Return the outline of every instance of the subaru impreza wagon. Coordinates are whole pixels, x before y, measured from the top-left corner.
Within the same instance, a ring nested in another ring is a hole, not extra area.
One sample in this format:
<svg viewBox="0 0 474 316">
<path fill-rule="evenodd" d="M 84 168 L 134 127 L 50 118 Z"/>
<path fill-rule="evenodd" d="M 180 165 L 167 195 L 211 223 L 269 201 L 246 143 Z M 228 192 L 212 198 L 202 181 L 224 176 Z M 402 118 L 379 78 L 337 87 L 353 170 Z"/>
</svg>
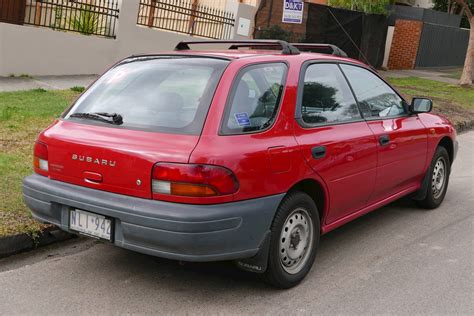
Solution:
<svg viewBox="0 0 474 316">
<path fill-rule="evenodd" d="M 287 288 L 298 284 L 312 267 L 321 235 L 382 206 L 409 194 L 424 208 L 436 208 L 443 200 L 447 189 L 451 166 L 457 151 L 456 131 L 447 119 L 430 113 L 433 104 L 429 99 L 415 98 L 409 103 L 370 67 L 358 61 L 346 58 L 341 50 L 331 45 L 311 44 L 300 45 L 277 41 L 219 42 L 181 42 L 173 52 L 128 57 L 117 63 L 84 92 L 61 117 L 39 135 L 34 148 L 34 174 L 25 178 L 23 186 L 24 200 L 39 221 L 56 225 L 66 231 L 103 239 L 120 247 L 155 256 L 184 261 L 207 261 L 234 260 L 241 268 L 261 274 L 266 281 L 278 287 Z M 191 50 L 189 45 L 227 44 L 227 50 Z"/>
</svg>

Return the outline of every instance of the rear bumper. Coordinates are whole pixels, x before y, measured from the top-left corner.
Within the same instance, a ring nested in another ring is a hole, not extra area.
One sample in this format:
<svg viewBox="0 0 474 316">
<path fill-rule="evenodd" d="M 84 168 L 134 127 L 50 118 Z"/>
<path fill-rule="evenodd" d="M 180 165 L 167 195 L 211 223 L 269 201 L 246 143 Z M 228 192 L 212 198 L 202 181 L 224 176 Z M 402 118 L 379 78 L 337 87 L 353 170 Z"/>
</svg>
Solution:
<svg viewBox="0 0 474 316">
<path fill-rule="evenodd" d="M 114 218 L 114 245 L 155 256 L 184 261 L 211 261 L 249 258 L 256 254 L 270 229 L 271 222 L 284 194 L 243 201 L 213 205 L 190 205 L 143 199 L 106 192 L 61 182 L 37 175 L 30 175 L 23 180 L 23 194 L 25 202 L 31 210 L 34 218 L 42 222 L 51 223 L 69 232 L 69 209 L 76 208 Z"/>
</svg>

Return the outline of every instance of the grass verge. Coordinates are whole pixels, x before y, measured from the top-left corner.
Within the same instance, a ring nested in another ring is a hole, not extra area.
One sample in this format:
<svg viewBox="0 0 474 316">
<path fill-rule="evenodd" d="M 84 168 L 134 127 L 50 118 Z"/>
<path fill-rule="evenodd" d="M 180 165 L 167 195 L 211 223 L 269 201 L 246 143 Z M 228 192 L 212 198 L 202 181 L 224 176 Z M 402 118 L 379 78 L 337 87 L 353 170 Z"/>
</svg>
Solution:
<svg viewBox="0 0 474 316">
<path fill-rule="evenodd" d="M 474 121 L 474 88 L 470 87 L 465 87 L 414 77 L 408 77 L 406 78 L 388 78 L 388 81 L 402 93 L 409 102 L 413 96 L 427 97 L 432 99 L 434 103 L 434 112 L 445 115 L 455 124 L 459 126 L 470 124 Z"/>
<path fill-rule="evenodd" d="M 78 89 L 59 91 L 46 91 L 41 88 L 36 90 L 0 93 L 0 177 L 2 181 L 0 189 L 0 237 L 17 233 L 27 233 L 34 236 L 44 227 L 32 219 L 29 211 L 22 201 L 21 182 L 23 177 L 32 173 L 32 153 L 34 141 L 39 132 L 54 121 L 60 114 L 79 94 Z M 474 88 L 465 88 L 418 78 L 392 78 L 388 80 L 403 94 L 409 99 L 413 96 L 425 96 L 434 99 L 435 112 L 442 113 L 449 117 L 455 123 L 468 120 L 474 120 Z"/>
<path fill-rule="evenodd" d="M 79 93 L 71 90 L 63 91 L 46 91 L 42 89 L 26 91 L 0 93 L 0 176 L 2 180 L 0 190 L 0 237 L 17 233 L 28 233 L 34 237 L 44 227 L 32 219 L 29 211 L 22 201 L 21 182 L 23 177 L 32 173 L 32 152 L 35 139 L 39 132 L 54 121 Z"/>
</svg>

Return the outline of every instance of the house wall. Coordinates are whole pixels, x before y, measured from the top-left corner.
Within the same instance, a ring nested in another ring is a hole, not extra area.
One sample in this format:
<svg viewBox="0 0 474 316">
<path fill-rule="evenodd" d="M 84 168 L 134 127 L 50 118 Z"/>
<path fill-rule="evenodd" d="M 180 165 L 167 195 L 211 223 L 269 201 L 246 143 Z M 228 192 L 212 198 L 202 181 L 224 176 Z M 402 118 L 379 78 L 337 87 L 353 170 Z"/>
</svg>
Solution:
<svg viewBox="0 0 474 316">
<path fill-rule="evenodd" d="M 188 40 L 196 40 L 197 38 L 181 34 L 143 27 L 136 24 L 139 5 L 139 0 L 129 0 L 121 2 L 120 15 L 116 31 L 117 39 L 110 39 L 92 36 L 87 36 L 70 32 L 57 31 L 47 28 L 0 23 L 0 76 L 7 76 L 11 74 L 48 75 L 91 74 L 97 74 L 101 73 L 118 60 L 134 54 L 159 52 L 173 49 L 179 41 Z M 252 20 L 255 14 L 255 7 L 243 4 L 239 4 L 236 17 L 236 22 L 242 17 Z M 234 37 L 236 31 L 234 27 Z"/>
<path fill-rule="evenodd" d="M 423 26 L 423 22 L 411 20 L 396 20 L 395 27 L 388 62 L 388 69 L 413 69 L 415 65 L 420 38 Z"/>
<path fill-rule="evenodd" d="M 293 38 L 291 40 L 295 42 L 299 41 L 305 37 L 306 31 L 306 24 L 308 13 L 309 1 L 305 1 L 303 17 L 303 20 L 301 24 L 285 23 L 282 22 L 284 2 L 284 0 L 263 0 L 261 7 L 256 16 L 255 24 L 256 26 L 256 31 L 270 26 L 277 25 L 293 34 Z M 316 4 L 315 0 L 310 1 Z"/>
<path fill-rule="evenodd" d="M 432 0 L 416 0 L 414 4 L 414 7 L 417 7 L 429 9 L 433 7 L 434 5 Z"/>
</svg>

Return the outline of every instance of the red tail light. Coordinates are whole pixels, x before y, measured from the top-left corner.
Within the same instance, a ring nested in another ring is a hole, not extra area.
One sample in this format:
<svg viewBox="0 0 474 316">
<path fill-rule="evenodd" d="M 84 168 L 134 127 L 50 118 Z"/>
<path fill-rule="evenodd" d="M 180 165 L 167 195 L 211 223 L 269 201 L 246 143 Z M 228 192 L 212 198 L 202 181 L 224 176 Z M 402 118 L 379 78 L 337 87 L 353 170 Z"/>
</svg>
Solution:
<svg viewBox="0 0 474 316">
<path fill-rule="evenodd" d="M 194 164 L 159 163 L 154 166 L 152 180 L 152 187 L 153 193 L 172 195 L 195 197 L 206 197 L 233 194 L 238 190 L 239 186 L 238 182 L 234 174 L 229 170 L 223 167 L 210 165 Z"/>
<path fill-rule="evenodd" d="M 34 167 L 36 172 L 42 174 L 43 174 L 47 173 L 49 169 L 48 160 L 48 150 L 47 145 L 41 142 L 37 141 L 35 144 L 34 149 Z"/>
</svg>

